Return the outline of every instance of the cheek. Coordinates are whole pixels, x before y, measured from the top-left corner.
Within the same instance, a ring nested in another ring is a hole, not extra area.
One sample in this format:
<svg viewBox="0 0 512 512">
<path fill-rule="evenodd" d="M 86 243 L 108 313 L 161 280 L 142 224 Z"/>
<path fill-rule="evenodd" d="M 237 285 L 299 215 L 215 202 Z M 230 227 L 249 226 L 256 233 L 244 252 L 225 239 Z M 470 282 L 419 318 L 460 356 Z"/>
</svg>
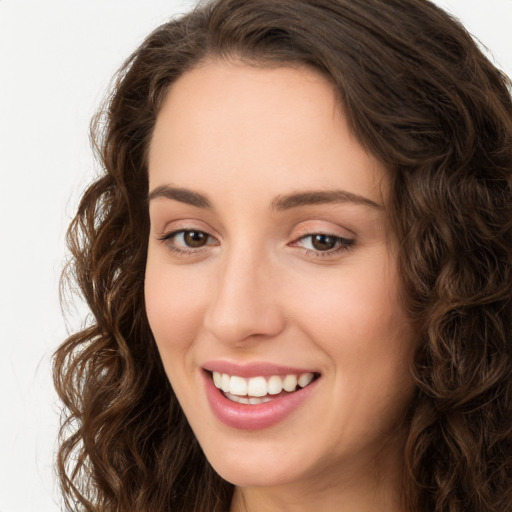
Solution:
<svg viewBox="0 0 512 512">
<path fill-rule="evenodd" d="M 304 281 L 304 287 L 289 297 L 290 301 L 294 300 L 301 312 L 297 317 L 312 338 L 321 343 L 330 343 L 329 351 L 335 356 L 344 354 L 348 348 L 358 353 L 366 351 L 371 355 L 376 352 L 385 351 L 399 343 L 406 333 L 410 333 L 409 322 L 399 300 L 396 272 L 390 269 L 385 259 L 381 258 L 365 266 L 344 270 L 339 275 L 319 281 L 311 282 Z"/>
<path fill-rule="evenodd" d="M 202 324 L 203 312 L 197 298 L 202 296 L 198 291 L 198 280 L 181 272 L 171 272 L 168 265 L 152 256 L 149 250 L 145 279 L 145 304 L 149 323 L 165 366 L 172 359 L 168 356 L 186 351 L 192 343 Z"/>
<path fill-rule="evenodd" d="M 311 291 L 301 307 L 301 315 L 297 316 L 302 329 L 329 358 L 332 369 L 333 385 L 339 394 L 339 400 L 354 412 L 369 418 L 377 411 L 381 411 L 383 416 L 399 414 L 412 396 L 413 384 L 409 369 L 409 362 L 413 351 L 416 334 L 406 315 L 399 298 L 397 273 L 388 267 L 387 262 L 383 259 L 356 271 L 346 270 L 338 280 L 326 281 L 321 289 L 309 287 Z"/>
</svg>

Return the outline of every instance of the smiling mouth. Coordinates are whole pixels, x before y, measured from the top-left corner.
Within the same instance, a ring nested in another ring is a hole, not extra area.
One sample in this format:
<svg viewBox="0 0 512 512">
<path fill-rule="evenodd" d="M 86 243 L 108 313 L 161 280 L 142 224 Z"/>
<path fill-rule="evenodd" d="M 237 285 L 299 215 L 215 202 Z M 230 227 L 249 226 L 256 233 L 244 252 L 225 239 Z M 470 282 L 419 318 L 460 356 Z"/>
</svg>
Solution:
<svg viewBox="0 0 512 512">
<path fill-rule="evenodd" d="M 319 378 L 319 374 L 311 372 L 297 374 L 262 376 L 258 376 L 250 378 L 245 378 L 238 376 L 214 371 L 209 373 L 214 383 L 215 387 L 222 391 L 224 397 L 231 401 L 247 405 L 256 405 L 269 402 L 281 397 L 290 395 L 301 389 L 306 387 Z"/>
</svg>

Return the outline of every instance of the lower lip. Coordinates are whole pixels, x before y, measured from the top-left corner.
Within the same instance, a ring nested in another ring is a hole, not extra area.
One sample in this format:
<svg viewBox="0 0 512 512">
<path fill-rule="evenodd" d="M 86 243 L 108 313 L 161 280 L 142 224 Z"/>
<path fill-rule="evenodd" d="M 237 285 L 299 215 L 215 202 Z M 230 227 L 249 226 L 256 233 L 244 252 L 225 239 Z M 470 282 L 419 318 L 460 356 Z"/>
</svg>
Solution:
<svg viewBox="0 0 512 512">
<path fill-rule="evenodd" d="M 319 378 L 307 386 L 295 392 L 281 396 L 265 403 L 253 405 L 241 404 L 227 399 L 222 392 L 215 386 L 211 377 L 208 373 L 203 372 L 207 397 L 211 408 L 215 416 L 223 423 L 230 427 L 243 430 L 255 430 L 267 428 L 277 424 L 282 421 L 294 411 L 301 407 L 314 391 L 319 380 Z"/>
</svg>

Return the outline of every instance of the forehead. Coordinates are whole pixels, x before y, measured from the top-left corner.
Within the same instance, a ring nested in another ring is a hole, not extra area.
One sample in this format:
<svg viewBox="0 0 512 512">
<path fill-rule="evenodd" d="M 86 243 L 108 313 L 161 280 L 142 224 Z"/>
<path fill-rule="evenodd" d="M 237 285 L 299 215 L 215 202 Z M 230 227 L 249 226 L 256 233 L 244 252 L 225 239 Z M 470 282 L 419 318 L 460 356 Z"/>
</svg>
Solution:
<svg viewBox="0 0 512 512">
<path fill-rule="evenodd" d="M 326 189 L 344 187 L 355 193 L 371 193 L 376 202 L 381 202 L 381 182 L 384 175 L 382 165 L 362 148 L 347 124 L 339 97 L 332 83 L 321 74 L 307 67 L 255 67 L 242 62 L 206 62 L 184 74 L 170 89 L 164 100 L 155 127 L 149 153 L 150 189 L 178 180 L 180 186 L 194 188 L 198 186 L 211 187 L 210 181 L 227 186 L 241 179 L 255 186 L 260 182 L 270 181 L 276 193 L 280 193 L 279 185 L 290 188 L 290 178 L 297 189 Z M 338 180 L 344 175 L 343 184 Z"/>
</svg>

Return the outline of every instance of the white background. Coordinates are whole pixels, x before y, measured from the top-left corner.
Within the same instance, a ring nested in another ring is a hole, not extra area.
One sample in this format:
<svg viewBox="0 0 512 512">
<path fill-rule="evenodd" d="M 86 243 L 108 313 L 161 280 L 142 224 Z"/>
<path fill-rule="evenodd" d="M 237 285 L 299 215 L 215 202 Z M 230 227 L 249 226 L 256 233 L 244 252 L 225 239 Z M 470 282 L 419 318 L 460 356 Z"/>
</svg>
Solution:
<svg viewBox="0 0 512 512">
<path fill-rule="evenodd" d="M 174 14 L 186 11 L 194 0 L 0 0 L 0 370 L 0 512 L 52 512 L 61 510 L 52 465 L 58 421 L 58 406 L 51 383 L 51 353 L 66 336 L 66 327 L 59 307 L 58 280 L 65 258 L 64 232 L 73 214 L 80 192 L 97 170 L 89 148 L 88 123 L 102 99 L 110 78 L 123 61 L 151 30 Z M 508 74 L 512 75 L 512 0 L 438 0 L 439 4 L 451 11 L 492 51 L 495 60 Z M 71 327 L 79 325 L 76 314 L 69 320 Z"/>
</svg>

